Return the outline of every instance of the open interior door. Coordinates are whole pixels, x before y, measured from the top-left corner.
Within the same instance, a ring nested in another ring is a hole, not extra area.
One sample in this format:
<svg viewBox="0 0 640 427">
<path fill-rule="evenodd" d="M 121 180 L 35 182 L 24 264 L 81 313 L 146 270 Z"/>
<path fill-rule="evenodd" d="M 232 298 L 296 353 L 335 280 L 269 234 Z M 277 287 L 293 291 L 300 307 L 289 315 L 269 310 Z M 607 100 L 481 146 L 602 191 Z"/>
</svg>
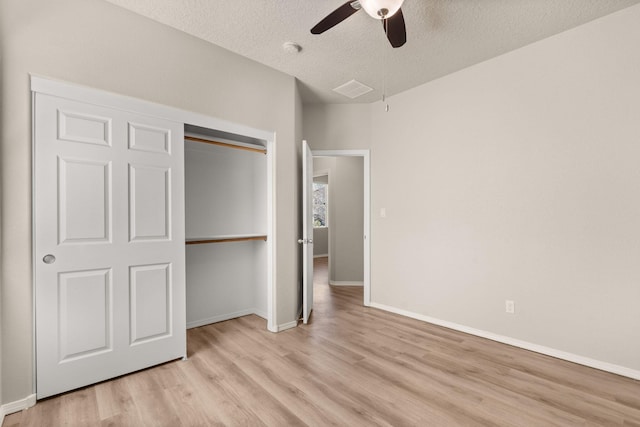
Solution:
<svg viewBox="0 0 640 427">
<path fill-rule="evenodd" d="M 303 252 L 303 324 L 308 323 L 313 306 L 313 157 L 310 149 L 306 141 L 303 141 L 303 171 L 302 175 L 303 197 L 302 196 L 303 206 L 302 212 L 303 218 L 303 236 L 297 241 L 302 244 Z"/>
</svg>

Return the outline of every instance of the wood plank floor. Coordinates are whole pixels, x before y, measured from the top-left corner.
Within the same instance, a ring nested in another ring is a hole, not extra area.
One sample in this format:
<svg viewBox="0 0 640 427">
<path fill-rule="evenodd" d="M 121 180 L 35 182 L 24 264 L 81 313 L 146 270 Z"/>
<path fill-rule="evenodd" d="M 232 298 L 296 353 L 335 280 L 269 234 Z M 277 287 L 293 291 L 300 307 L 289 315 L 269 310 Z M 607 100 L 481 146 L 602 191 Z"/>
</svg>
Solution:
<svg viewBox="0 0 640 427">
<path fill-rule="evenodd" d="M 471 336 L 378 310 L 362 307 L 362 287 L 328 287 L 326 279 L 326 259 L 319 259 L 315 290 L 315 306 L 311 323 L 278 334 L 268 333 L 264 319 L 251 316 L 188 330 L 188 360 L 173 362 L 38 402 L 34 408 L 7 416 L 3 426 L 209 426 L 227 425 L 266 426 L 329 425 L 352 426 L 539 426 L 603 425 L 640 426 L 640 382 Z"/>
</svg>

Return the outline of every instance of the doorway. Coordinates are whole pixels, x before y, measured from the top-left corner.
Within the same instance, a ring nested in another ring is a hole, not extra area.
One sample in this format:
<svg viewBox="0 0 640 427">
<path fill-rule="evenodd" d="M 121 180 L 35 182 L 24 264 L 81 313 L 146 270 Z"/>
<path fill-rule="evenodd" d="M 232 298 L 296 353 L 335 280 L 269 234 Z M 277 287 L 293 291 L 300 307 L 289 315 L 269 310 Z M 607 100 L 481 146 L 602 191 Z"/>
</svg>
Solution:
<svg viewBox="0 0 640 427">
<path fill-rule="evenodd" d="M 362 161 L 362 182 L 361 186 L 362 196 L 362 232 L 360 235 L 362 239 L 362 275 L 363 297 L 362 302 L 364 306 L 369 306 L 371 302 L 371 282 L 370 259 L 371 254 L 370 237 L 370 223 L 371 219 L 370 214 L 371 210 L 370 205 L 370 167 L 369 150 L 312 150 L 311 153 L 314 159 L 319 158 L 334 158 L 338 159 L 349 158 L 360 158 Z M 305 172 L 308 179 L 312 181 L 315 175 L 321 175 L 325 170 L 319 170 L 314 174 L 313 168 Z M 309 283 L 305 284 L 306 292 L 313 292 L 313 280 Z M 312 263 L 305 266 L 313 270 L 313 257 L 311 260 L 305 259 L 304 263 Z M 331 244 L 331 239 L 329 238 L 328 254 L 330 261 L 332 253 Z M 329 192 L 332 192 L 332 175 L 329 171 Z M 328 228 L 331 229 L 331 208 L 329 208 Z M 328 267 L 329 281 L 331 278 L 332 264 Z M 334 284 L 340 284 L 338 280 L 334 280 Z M 312 217 L 307 219 L 312 222 Z M 338 254 L 333 253 L 334 257 Z"/>
</svg>

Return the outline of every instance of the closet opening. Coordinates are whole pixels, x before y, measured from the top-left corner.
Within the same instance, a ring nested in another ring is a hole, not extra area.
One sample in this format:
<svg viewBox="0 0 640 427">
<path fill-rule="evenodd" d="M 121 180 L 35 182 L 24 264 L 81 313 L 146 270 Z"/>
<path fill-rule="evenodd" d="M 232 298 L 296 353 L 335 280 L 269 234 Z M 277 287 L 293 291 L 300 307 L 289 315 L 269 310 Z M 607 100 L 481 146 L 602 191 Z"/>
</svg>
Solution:
<svg viewBox="0 0 640 427">
<path fill-rule="evenodd" d="M 273 330 L 272 284 L 271 177 L 269 141 L 238 134 L 186 124 L 184 128 L 185 142 L 185 211 L 186 277 L 186 328 L 193 328 L 242 316 L 254 314 L 266 320 L 268 329 Z"/>
</svg>

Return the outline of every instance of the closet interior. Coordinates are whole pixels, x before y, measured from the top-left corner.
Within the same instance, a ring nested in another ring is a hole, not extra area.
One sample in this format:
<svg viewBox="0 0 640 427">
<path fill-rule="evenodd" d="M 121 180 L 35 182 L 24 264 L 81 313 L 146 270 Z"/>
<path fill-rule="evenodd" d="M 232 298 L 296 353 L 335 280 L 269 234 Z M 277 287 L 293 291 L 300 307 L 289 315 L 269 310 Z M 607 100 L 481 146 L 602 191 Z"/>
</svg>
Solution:
<svg viewBox="0 0 640 427">
<path fill-rule="evenodd" d="M 187 329 L 250 314 L 255 314 L 266 319 L 268 315 L 268 265 L 269 259 L 268 234 L 268 197 L 267 142 L 259 139 L 185 124 L 185 216 L 186 246 L 186 303 Z"/>
</svg>

